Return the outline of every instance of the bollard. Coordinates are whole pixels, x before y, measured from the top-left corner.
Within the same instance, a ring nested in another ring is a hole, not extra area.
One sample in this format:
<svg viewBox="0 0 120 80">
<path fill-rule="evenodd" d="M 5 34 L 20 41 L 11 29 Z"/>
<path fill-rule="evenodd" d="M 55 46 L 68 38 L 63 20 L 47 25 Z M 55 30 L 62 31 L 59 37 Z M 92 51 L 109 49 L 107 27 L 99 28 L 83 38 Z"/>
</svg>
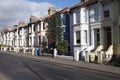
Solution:
<svg viewBox="0 0 120 80">
<path fill-rule="evenodd" d="M 32 48 L 32 53 L 33 57 L 35 54 L 35 50 L 36 49 Z"/>
<path fill-rule="evenodd" d="M 98 61 L 96 62 L 101 63 L 102 63 L 102 53 L 100 52 L 98 52 Z"/>
<path fill-rule="evenodd" d="M 79 61 L 79 51 L 77 50 L 75 51 L 74 52 L 74 61 Z"/>
<path fill-rule="evenodd" d="M 83 51 L 85 52 L 85 62 L 89 62 L 89 53 L 87 51 Z"/>
<path fill-rule="evenodd" d="M 54 59 L 57 55 L 57 51 L 56 48 L 54 48 L 53 55 Z"/>
<path fill-rule="evenodd" d="M 42 50 L 43 49 L 39 48 L 39 55 L 42 56 Z"/>
<path fill-rule="evenodd" d="M 23 52 L 25 55 L 25 49 L 24 47 Z"/>
</svg>

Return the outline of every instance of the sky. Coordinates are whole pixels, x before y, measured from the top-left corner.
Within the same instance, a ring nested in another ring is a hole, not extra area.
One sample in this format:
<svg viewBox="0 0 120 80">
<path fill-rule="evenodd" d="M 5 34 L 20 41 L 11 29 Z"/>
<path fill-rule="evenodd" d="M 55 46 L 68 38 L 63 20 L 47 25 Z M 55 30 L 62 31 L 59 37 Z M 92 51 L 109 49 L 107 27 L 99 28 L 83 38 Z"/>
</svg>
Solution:
<svg viewBox="0 0 120 80">
<path fill-rule="evenodd" d="M 30 1 L 41 2 L 48 2 L 52 4 L 58 8 L 63 8 L 73 6 L 75 4 L 79 3 L 81 1 L 79 0 L 32 0 Z"/>
<path fill-rule="evenodd" d="M 48 12 L 49 7 L 55 7 L 59 10 L 64 8 L 66 7 L 70 7 L 80 2 L 80 0 L 0 0 L 0 30 L 4 29 L 5 28 L 9 28 L 14 26 L 12 25 L 18 25 L 19 22 L 23 22 L 28 23 L 29 21 L 30 16 L 33 15 L 39 18 L 43 17 L 43 16 L 47 15 L 47 10 Z"/>
</svg>

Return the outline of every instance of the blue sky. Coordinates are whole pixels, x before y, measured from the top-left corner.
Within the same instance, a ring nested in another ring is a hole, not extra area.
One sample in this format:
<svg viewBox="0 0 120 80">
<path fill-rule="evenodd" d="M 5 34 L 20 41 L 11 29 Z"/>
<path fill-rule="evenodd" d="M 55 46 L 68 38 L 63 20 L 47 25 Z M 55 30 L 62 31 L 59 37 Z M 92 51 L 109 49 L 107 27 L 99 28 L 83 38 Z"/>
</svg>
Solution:
<svg viewBox="0 0 120 80">
<path fill-rule="evenodd" d="M 54 5 L 55 5 L 55 7 L 62 9 L 63 8 L 72 6 L 80 2 L 80 0 L 32 0 L 30 1 L 41 2 L 48 2 Z"/>
<path fill-rule="evenodd" d="M 63 9 L 67 7 L 71 7 L 80 2 L 80 0 L 1 0 L 0 3 L 0 29 L 1 29 L 15 25 L 16 25 L 20 22 L 22 21 L 23 22 L 28 23 L 29 21 L 30 16 L 33 15 L 37 17 L 38 18 L 44 17 L 44 16 L 48 15 L 48 11 L 49 7 L 54 7 L 52 6 L 56 7 L 57 10 Z"/>
</svg>

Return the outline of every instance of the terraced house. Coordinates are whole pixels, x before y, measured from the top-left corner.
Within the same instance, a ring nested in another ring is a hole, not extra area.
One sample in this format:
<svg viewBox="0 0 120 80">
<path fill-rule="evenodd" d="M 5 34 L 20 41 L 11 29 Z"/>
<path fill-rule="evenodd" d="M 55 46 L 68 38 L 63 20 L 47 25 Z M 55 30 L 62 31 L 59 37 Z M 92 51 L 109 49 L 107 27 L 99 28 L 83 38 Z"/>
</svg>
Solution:
<svg viewBox="0 0 120 80">
<path fill-rule="evenodd" d="M 113 16 L 113 20 L 112 18 L 113 22 L 113 38 L 112 38 L 114 46 L 113 49 L 114 47 L 114 55 L 120 56 L 120 8 L 119 10 L 120 6 L 119 3 L 120 5 L 120 1 L 118 0 L 116 0 L 112 3 L 114 6 L 112 10 L 114 11 L 112 11 L 114 15 Z"/>
<path fill-rule="evenodd" d="M 31 15 L 29 22 L 30 23 L 25 24 L 24 22 L 19 22 L 19 24 L 18 25 L 14 25 L 14 26 L 8 29 L 4 29 L 3 32 L 4 32 L 3 37 L 4 41 L 3 39 L 3 45 L 6 45 L 0 49 L 7 51 L 6 50 L 18 52 L 28 53 L 34 55 L 35 53 L 35 49 L 38 48 L 42 47 L 44 42 L 45 44 L 46 42 L 46 49 L 48 46 L 47 42 L 48 44 L 48 42 L 46 34 L 47 30 L 48 24 L 46 21 L 47 18 L 56 12 L 55 8 L 51 7 L 53 8 L 50 8 L 48 12 L 50 14 L 48 15 L 47 16 L 40 19 L 37 19 L 37 17 Z"/>
<path fill-rule="evenodd" d="M 104 61 L 110 61 L 113 55 L 120 55 L 120 10 L 119 11 L 120 5 L 120 1 L 118 0 L 81 0 L 81 2 L 69 8 L 66 8 L 60 11 L 59 11 L 61 19 L 62 35 L 60 40 L 66 39 L 69 43 L 69 52 L 72 53 L 80 55 L 80 59 L 89 62 L 96 62 L 101 63 Z M 41 47 L 43 42 L 47 42 L 47 46 L 45 47 L 49 47 L 49 40 L 46 35 L 47 28 L 50 27 L 50 26 L 47 21 L 53 22 L 49 20 L 52 16 L 50 16 L 56 13 L 55 7 L 54 9 L 53 7 L 49 9 L 48 12 L 49 15 L 44 17 L 40 19 L 38 19 L 34 16 L 31 16 L 30 18 L 30 22 L 27 24 L 20 22 L 19 25 L 15 25 L 12 29 L 2 31 L 4 32 L 3 39 L 3 44 L 6 45 L 12 46 L 14 47 L 14 51 L 18 51 L 27 52 L 33 54 L 34 54 L 35 48 Z M 65 33 L 67 38 L 63 37 L 63 36 Z"/>
<path fill-rule="evenodd" d="M 71 30 L 72 28 L 71 33 L 71 38 L 72 36 L 71 41 L 71 42 L 72 48 L 71 46 L 71 51 L 74 52 L 76 51 L 80 53 L 86 48 L 90 45 L 89 38 L 89 29 L 88 20 L 89 22 L 88 17 L 88 11 L 86 7 L 85 5 L 84 7 L 84 3 L 86 2 L 82 1 L 81 2 L 81 3 L 74 6 L 70 8 L 70 13 L 71 17 L 70 18 L 71 22 L 70 26 L 71 24 Z M 83 56 L 82 54 L 81 56 Z"/>
<path fill-rule="evenodd" d="M 81 3 L 76 5 L 72 7 L 71 8 L 70 15 L 71 13 L 71 27 L 73 32 L 71 33 L 72 37 L 71 44 L 73 44 L 72 49 L 73 52 L 77 52 L 80 53 L 81 58 L 83 57 L 88 61 L 93 61 L 91 62 L 97 61 L 101 63 L 101 61 L 109 61 L 112 57 L 113 54 L 119 54 L 118 49 L 119 51 L 117 41 L 119 41 L 120 40 L 116 39 L 116 34 L 118 39 L 119 34 L 118 23 L 117 23 L 119 19 L 119 0 L 82 0 L 82 2 Z"/>
</svg>

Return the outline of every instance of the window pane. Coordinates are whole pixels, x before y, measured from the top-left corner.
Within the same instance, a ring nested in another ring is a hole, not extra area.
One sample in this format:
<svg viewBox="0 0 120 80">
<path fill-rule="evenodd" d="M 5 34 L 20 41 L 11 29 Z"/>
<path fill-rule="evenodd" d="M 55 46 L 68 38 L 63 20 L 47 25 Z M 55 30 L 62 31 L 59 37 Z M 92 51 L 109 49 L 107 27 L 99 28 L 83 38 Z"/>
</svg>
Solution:
<svg viewBox="0 0 120 80">
<path fill-rule="evenodd" d="M 87 22 L 87 12 L 88 11 L 84 10 L 85 16 L 84 14 L 85 22 Z"/>
<path fill-rule="evenodd" d="M 110 6 L 109 5 L 105 5 L 104 8 L 104 17 L 109 17 L 110 15 L 109 8 Z"/>
<path fill-rule="evenodd" d="M 92 9 L 90 9 L 90 22 L 93 22 L 94 20 L 94 10 Z"/>
<path fill-rule="evenodd" d="M 76 31 L 76 43 L 79 44 L 80 42 L 80 31 Z"/>
<path fill-rule="evenodd" d="M 100 8 L 96 7 L 94 9 L 94 18 L 95 22 L 97 20 L 99 20 L 99 9 Z"/>
<path fill-rule="evenodd" d="M 87 30 L 84 30 L 84 42 L 87 43 Z"/>
<path fill-rule="evenodd" d="M 43 23 L 43 30 L 45 30 L 45 23 Z"/>
<path fill-rule="evenodd" d="M 76 13 L 76 24 L 79 24 L 80 22 L 80 12 L 78 10 Z"/>
<path fill-rule="evenodd" d="M 73 19 L 74 23 L 73 21 L 74 24 L 79 24 L 80 22 L 80 11 L 76 11 L 73 15 L 74 21 Z"/>
</svg>

